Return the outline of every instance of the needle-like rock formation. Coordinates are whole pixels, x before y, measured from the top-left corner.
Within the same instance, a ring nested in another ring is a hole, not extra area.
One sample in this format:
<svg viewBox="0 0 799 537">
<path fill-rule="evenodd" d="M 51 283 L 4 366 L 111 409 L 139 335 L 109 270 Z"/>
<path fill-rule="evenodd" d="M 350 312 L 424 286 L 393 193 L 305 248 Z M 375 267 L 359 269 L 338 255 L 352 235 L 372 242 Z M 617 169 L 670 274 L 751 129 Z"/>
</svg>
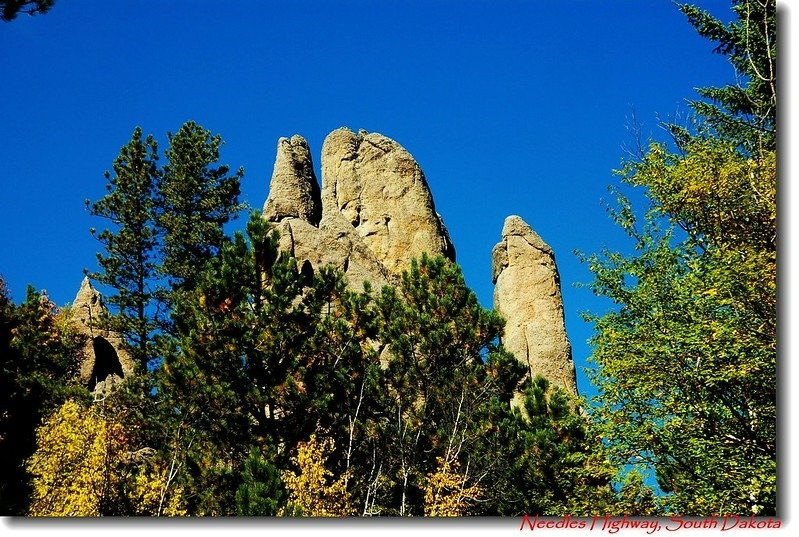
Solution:
<svg viewBox="0 0 799 537">
<path fill-rule="evenodd" d="M 328 135 L 323 144 L 321 162 L 322 187 L 318 185 L 308 144 L 298 135 L 278 140 L 276 159 L 264 212 L 264 217 L 275 223 L 280 233 L 280 247 L 295 257 L 303 271 L 312 271 L 323 265 L 331 265 L 343 271 L 350 286 L 359 290 L 369 281 L 375 290 L 387 284 L 394 284 L 413 258 L 425 254 L 443 256 L 454 261 L 455 251 L 441 217 L 437 214 L 431 193 L 421 168 L 411 155 L 398 143 L 378 133 L 354 132 L 342 127 Z M 520 217 L 512 216 L 505 221 L 501 242 L 493 250 L 494 308 L 508 320 L 503 343 L 529 370 L 531 375 L 540 375 L 576 394 L 575 370 L 565 329 L 559 277 L 552 250 Z"/>
<path fill-rule="evenodd" d="M 436 212 L 433 200 L 422 170 L 410 154 L 395 141 L 376 133 L 357 133 L 343 128 L 330 133 L 323 145 L 321 165 L 323 184 L 320 193 L 307 143 L 301 136 L 280 139 L 268 197 L 264 207 L 264 216 L 278 225 L 281 248 L 292 253 L 301 265 L 309 262 L 311 269 L 324 265 L 331 265 L 343 271 L 350 284 L 358 290 L 367 280 L 375 289 L 394 281 L 408 267 L 410 259 L 425 252 L 454 260 L 454 249 L 440 216 Z"/>
<path fill-rule="evenodd" d="M 133 372 L 133 359 L 125 349 L 123 339 L 120 335 L 100 327 L 100 319 L 108 312 L 99 292 L 93 288 L 87 276 L 83 281 L 72 305 L 72 319 L 76 331 L 86 337 L 79 373 L 80 380 L 92 391 L 105 392 L 115 384 L 127 377 Z"/>
<path fill-rule="evenodd" d="M 492 254 L 492 276 L 495 284 L 494 295 L 494 309 L 506 319 L 505 335 L 502 343 L 527 367 L 531 376 L 539 374 L 573 394 L 577 393 L 575 369 L 571 354 L 571 347 L 566 334 L 560 279 L 552 250 L 527 223 L 517 216 L 509 216 L 505 221 L 502 233 L 502 239 L 494 248 Z"/>
</svg>

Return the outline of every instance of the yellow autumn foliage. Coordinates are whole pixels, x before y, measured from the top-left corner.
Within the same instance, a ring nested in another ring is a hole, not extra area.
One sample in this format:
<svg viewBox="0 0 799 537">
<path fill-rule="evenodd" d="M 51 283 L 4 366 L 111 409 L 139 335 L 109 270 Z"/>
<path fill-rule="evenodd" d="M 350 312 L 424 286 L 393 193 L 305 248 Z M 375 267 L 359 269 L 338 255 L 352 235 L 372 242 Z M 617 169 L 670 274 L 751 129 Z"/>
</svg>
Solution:
<svg viewBox="0 0 799 537">
<path fill-rule="evenodd" d="M 127 491 L 127 496 L 135 510 L 135 515 L 144 516 L 156 516 L 160 515 L 171 516 L 186 516 L 187 514 L 182 502 L 183 492 L 182 487 L 176 487 L 171 494 L 165 494 L 168 492 L 167 473 L 165 469 L 156 466 L 139 473 L 132 478 L 132 482 Z"/>
<path fill-rule="evenodd" d="M 179 488 L 169 491 L 166 485 L 166 471 L 157 465 L 148 465 L 137 469 L 124 464 L 128 443 L 122 426 L 102 416 L 96 406 L 83 407 L 75 401 L 69 399 L 47 419 L 37 432 L 37 449 L 27 462 L 27 468 L 33 477 L 33 492 L 29 515 L 34 516 L 53 516 L 80 517 L 101 516 L 113 504 L 124 500 L 126 504 L 135 506 L 135 514 L 179 516 L 186 514 L 182 507 L 182 492 Z"/>
<path fill-rule="evenodd" d="M 33 516 L 100 516 L 103 501 L 107 499 L 111 486 L 109 469 L 117 463 L 121 455 L 118 448 L 122 428 L 104 420 L 93 407 L 83 408 L 76 401 L 68 400 L 46 420 L 37 432 L 37 450 L 28 461 L 27 468 L 33 476 L 33 496 L 29 513 Z"/>
<path fill-rule="evenodd" d="M 482 490 L 478 485 L 466 486 L 467 477 L 459 473 L 459 464 L 457 460 L 449 461 L 440 457 L 436 459 L 438 464 L 436 471 L 427 475 L 425 487 L 425 515 L 433 517 L 457 517 L 467 515 L 469 506 L 482 497 Z"/>
<path fill-rule="evenodd" d="M 335 445 L 331 438 L 317 439 L 316 435 L 312 435 L 308 442 L 298 444 L 297 455 L 291 459 L 299 469 L 298 473 L 291 471 L 283 471 L 283 480 L 289 495 L 289 505 L 301 509 L 303 515 L 313 517 L 333 517 L 350 516 L 354 514 L 351 497 L 346 487 L 346 476 L 343 475 L 333 481 L 333 474 L 326 466 L 327 460 Z M 281 510 L 280 517 L 289 513 L 285 510 Z"/>
</svg>

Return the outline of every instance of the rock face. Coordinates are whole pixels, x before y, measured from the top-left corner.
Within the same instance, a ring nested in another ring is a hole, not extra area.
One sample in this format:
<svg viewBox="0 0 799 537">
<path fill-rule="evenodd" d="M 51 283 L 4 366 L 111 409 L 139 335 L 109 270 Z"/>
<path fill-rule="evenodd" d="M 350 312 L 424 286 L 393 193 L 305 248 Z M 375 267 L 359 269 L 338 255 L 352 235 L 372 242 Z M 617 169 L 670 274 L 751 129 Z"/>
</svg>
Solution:
<svg viewBox="0 0 799 537">
<path fill-rule="evenodd" d="M 437 213 L 423 172 L 411 155 L 395 141 L 376 133 L 357 133 L 344 128 L 331 132 L 323 143 L 321 166 L 323 188 L 319 190 L 307 142 L 300 136 L 279 140 L 269 196 L 264 207 L 264 217 L 278 225 L 281 248 L 292 253 L 302 266 L 312 270 L 328 264 L 341 269 L 352 286 L 359 290 L 367 280 L 375 288 L 394 282 L 404 269 L 408 268 L 410 259 L 425 252 L 454 260 L 455 252 L 443 222 Z"/>
<path fill-rule="evenodd" d="M 98 321 L 107 310 L 98 291 L 92 287 L 87 276 L 83 281 L 72 305 L 73 322 L 77 332 L 87 337 L 79 373 L 81 382 L 94 392 L 104 392 L 133 372 L 133 359 L 123 347 L 123 339 L 119 334 L 97 327 Z"/>
<path fill-rule="evenodd" d="M 528 369 L 531 376 L 539 374 L 573 394 L 577 393 L 575 369 L 571 354 L 571 348 L 566 334 L 559 274 L 551 248 L 519 216 L 509 216 L 505 221 L 502 233 L 502 240 L 494 248 L 492 254 L 492 270 L 494 285 L 494 309 L 507 320 L 503 343 Z"/>
<path fill-rule="evenodd" d="M 338 129 L 330 134 L 323 144 L 321 165 L 323 184 L 323 216 L 338 214 L 353 227 L 365 245 L 392 274 L 400 274 L 412 257 L 419 257 L 424 252 L 434 255 L 442 255 L 454 261 L 454 249 L 441 219 L 436 212 L 432 196 L 421 168 L 411 155 L 396 142 L 378 133 L 354 133 L 347 129 Z"/>
</svg>

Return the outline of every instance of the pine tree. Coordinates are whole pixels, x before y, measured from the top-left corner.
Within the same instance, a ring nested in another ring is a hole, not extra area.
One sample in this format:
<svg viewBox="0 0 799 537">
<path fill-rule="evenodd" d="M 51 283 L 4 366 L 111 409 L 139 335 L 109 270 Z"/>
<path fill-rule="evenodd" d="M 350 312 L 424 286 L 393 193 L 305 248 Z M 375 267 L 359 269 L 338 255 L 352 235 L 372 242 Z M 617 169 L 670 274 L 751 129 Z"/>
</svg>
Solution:
<svg viewBox="0 0 799 537">
<path fill-rule="evenodd" d="M 296 261 L 283 253 L 277 254 L 277 237 L 258 213 L 254 213 L 247 227 L 247 236 L 238 232 L 195 276 L 196 288 L 176 295 L 175 314 L 182 321 L 176 325 L 175 345 L 166 352 L 158 389 L 175 413 L 171 419 L 186 431 L 181 456 L 186 459 L 183 476 L 190 513 L 236 513 L 237 506 L 217 503 L 224 498 L 231 498 L 244 482 L 249 445 L 268 450 L 282 445 L 277 466 L 287 463 L 287 453 L 321 427 L 333 431 L 336 441 L 347 438 L 351 418 L 356 417 L 368 368 L 377 366 L 377 355 L 364 339 L 371 333 L 369 315 L 362 297 L 345 289 L 341 276 L 324 267 L 310 279 L 297 268 Z M 341 447 L 332 463 L 346 466 L 346 448 Z"/>
<path fill-rule="evenodd" d="M 105 298 L 116 310 L 116 314 L 102 321 L 112 330 L 125 335 L 140 371 L 144 371 L 152 355 L 152 332 L 155 327 L 151 306 L 159 294 L 155 280 L 158 258 L 158 238 L 155 223 L 155 195 L 160 175 L 157 165 L 157 145 L 151 134 L 143 139 L 142 130 L 137 127 L 128 143 L 122 147 L 113 165 L 113 174 L 105 172 L 107 195 L 94 203 L 86 202 L 91 215 L 106 219 L 113 226 L 98 233 L 92 228 L 92 233 L 104 247 L 105 253 L 96 254 L 101 270 L 89 276 L 114 290 Z"/>
<path fill-rule="evenodd" d="M 5 23 L 13 20 L 21 13 L 29 15 L 43 14 L 48 12 L 52 7 L 56 0 L 0 0 L 0 17 Z"/>
<path fill-rule="evenodd" d="M 678 6 L 700 35 L 718 43 L 714 51 L 727 57 L 735 70 L 736 84 L 729 84 L 721 88 L 711 87 L 697 89 L 698 93 L 707 100 L 691 100 L 693 107 L 717 133 L 720 138 L 736 142 L 748 152 L 776 149 L 777 105 L 777 59 L 776 0 L 733 0 L 732 10 L 738 18 L 727 25 L 706 11 L 687 3 Z"/>
<path fill-rule="evenodd" d="M 275 465 L 262 455 L 259 450 L 252 450 L 245 463 L 242 475 L 242 483 L 236 492 L 237 516 L 276 516 L 280 508 L 285 502 L 285 494 L 279 472 Z"/>
<path fill-rule="evenodd" d="M 163 256 L 162 273 L 169 279 L 172 289 L 193 289 L 197 274 L 212 256 L 219 251 L 225 241 L 224 225 L 234 218 L 243 207 L 238 201 L 243 168 L 230 176 L 228 165 L 216 165 L 220 157 L 219 152 L 223 142 L 220 135 L 214 135 L 192 121 L 188 121 L 174 134 L 168 134 L 169 146 L 165 152 L 166 160 L 158 190 L 158 227 L 163 231 Z"/>
<path fill-rule="evenodd" d="M 433 258 L 423 255 L 420 260 L 414 260 L 397 288 L 385 287 L 376 301 L 381 321 L 380 340 L 387 345 L 387 363 L 377 378 L 378 396 L 369 426 L 373 430 L 366 435 L 370 440 L 359 459 L 368 467 L 381 468 L 382 481 L 370 474 L 373 483 L 360 484 L 360 490 L 372 490 L 370 499 L 384 513 L 405 516 L 425 513 L 425 488 L 431 477 L 441 473 L 443 460 L 449 469 L 459 465 L 458 478 L 465 488 L 481 485 L 493 455 L 489 458 L 478 449 L 483 433 L 490 428 L 496 412 L 510 412 L 510 399 L 524 372 L 518 362 L 498 347 L 497 342 L 504 323 L 499 316 L 480 307 L 474 294 L 466 285 L 459 267 L 440 257 Z"/>
</svg>

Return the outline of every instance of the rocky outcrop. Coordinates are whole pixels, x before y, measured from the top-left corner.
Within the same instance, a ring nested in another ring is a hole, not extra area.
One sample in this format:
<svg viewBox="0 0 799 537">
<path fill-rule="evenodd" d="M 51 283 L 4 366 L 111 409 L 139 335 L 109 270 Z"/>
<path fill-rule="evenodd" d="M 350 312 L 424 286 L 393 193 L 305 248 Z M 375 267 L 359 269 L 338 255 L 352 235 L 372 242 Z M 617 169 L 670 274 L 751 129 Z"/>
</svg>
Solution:
<svg viewBox="0 0 799 537">
<path fill-rule="evenodd" d="M 280 138 L 278 142 L 277 154 L 270 186 L 269 195 L 265 203 L 263 211 L 264 217 L 275 222 L 287 217 L 298 218 L 317 226 L 321 218 L 320 190 L 314 173 L 312 160 L 307 142 L 300 136 L 295 135 L 291 138 Z"/>
<path fill-rule="evenodd" d="M 573 394 L 577 393 L 575 369 L 571 354 L 571 348 L 566 333 L 559 274 L 551 248 L 519 216 L 509 216 L 505 221 L 502 233 L 502 240 L 494 248 L 492 254 L 492 274 L 495 285 L 494 294 L 494 309 L 506 319 L 505 333 L 503 343 L 528 369 L 531 376 L 539 374 Z"/>
<path fill-rule="evenodd" d="M 343 271 L 350 285 L 360 290 L 367 280 L 375 289 L 394 282 L 409 265 L 410 259 L 425 252 L 455 260 L 454 249 L 442 220 L 436 212 L 431 193 L 420 167 L 409 153 L 395 141 L 376 133 L 358 133 L 342 128 L 331 133 L 324 142 L 322 152 L 322 190 L 318 187 L 307 142 L 300 136 L 280 139 L 268 198 L 264 207 L 264 217 L 278 225 L 281 249 L 291 252 L 301 265 L 312 270 L 324 265 L 331 265 Z"/>
<path fill-rule="evenodd" d="M 436 212 L 432 196 L 424 175 L 418 163 L 400 144 L 378 133 L 357 133 L 344 128 L 332 132 L 323 143 L 321 164 L 323 184 L 322 198 L 323 218 L 338 214 L 354 228 L 362 241 L 391 274 L 397 275 L 407 268 L 409 260 L 422 254 L 441 255 L 454 260 L 454 248 L 440 217 Z"/>
<path fill-rule="evenodd" d="M 455 260 L 455 251 L 443 222 L 437 213 L 429 187 L 420 166 L 400 144 L 378 133 L 354 132 L 342 127 L 329 134 L 323 143 L 321 163 L 322 187 L 318 185 L 308 144 L 301 136 L 279 139 L 269 195 L 264 207 L 264 216 L 275 224 L 280 233 L 280 248 L 293 254 L 303 272 L 312 272 L 323 265 L 331 265 L 343 271 L 350 285 L 357 290 L 369 281 L 376 290 L 387 284 L 395 284 L 412 259 L 426 253 Z M 503 343 L 528 369 L 531 375 L 539 374 L 576 394 L 575 370 L 565 329 L 559 277 L 552 251 L 531 228 L 518 217 L 512 216 L 505 221 L 501 242 L 493 250 L 494 307 L 507 321 Z"/>
<path fill-rule="evenodd" d="M 105 392 L 133 372 L 134 361 L 123 345 L 123 339 L 120 334 L 100 328 L 99 320 L 108 312 L 99 292 L 91 286 L 88 276 L 83 281 L 72 305 L 72 321 L 77 333 L 84 335 L 86 339 L 79 371 L 79 377 L 82 383 L 94 392 Z"/>
</svg>

